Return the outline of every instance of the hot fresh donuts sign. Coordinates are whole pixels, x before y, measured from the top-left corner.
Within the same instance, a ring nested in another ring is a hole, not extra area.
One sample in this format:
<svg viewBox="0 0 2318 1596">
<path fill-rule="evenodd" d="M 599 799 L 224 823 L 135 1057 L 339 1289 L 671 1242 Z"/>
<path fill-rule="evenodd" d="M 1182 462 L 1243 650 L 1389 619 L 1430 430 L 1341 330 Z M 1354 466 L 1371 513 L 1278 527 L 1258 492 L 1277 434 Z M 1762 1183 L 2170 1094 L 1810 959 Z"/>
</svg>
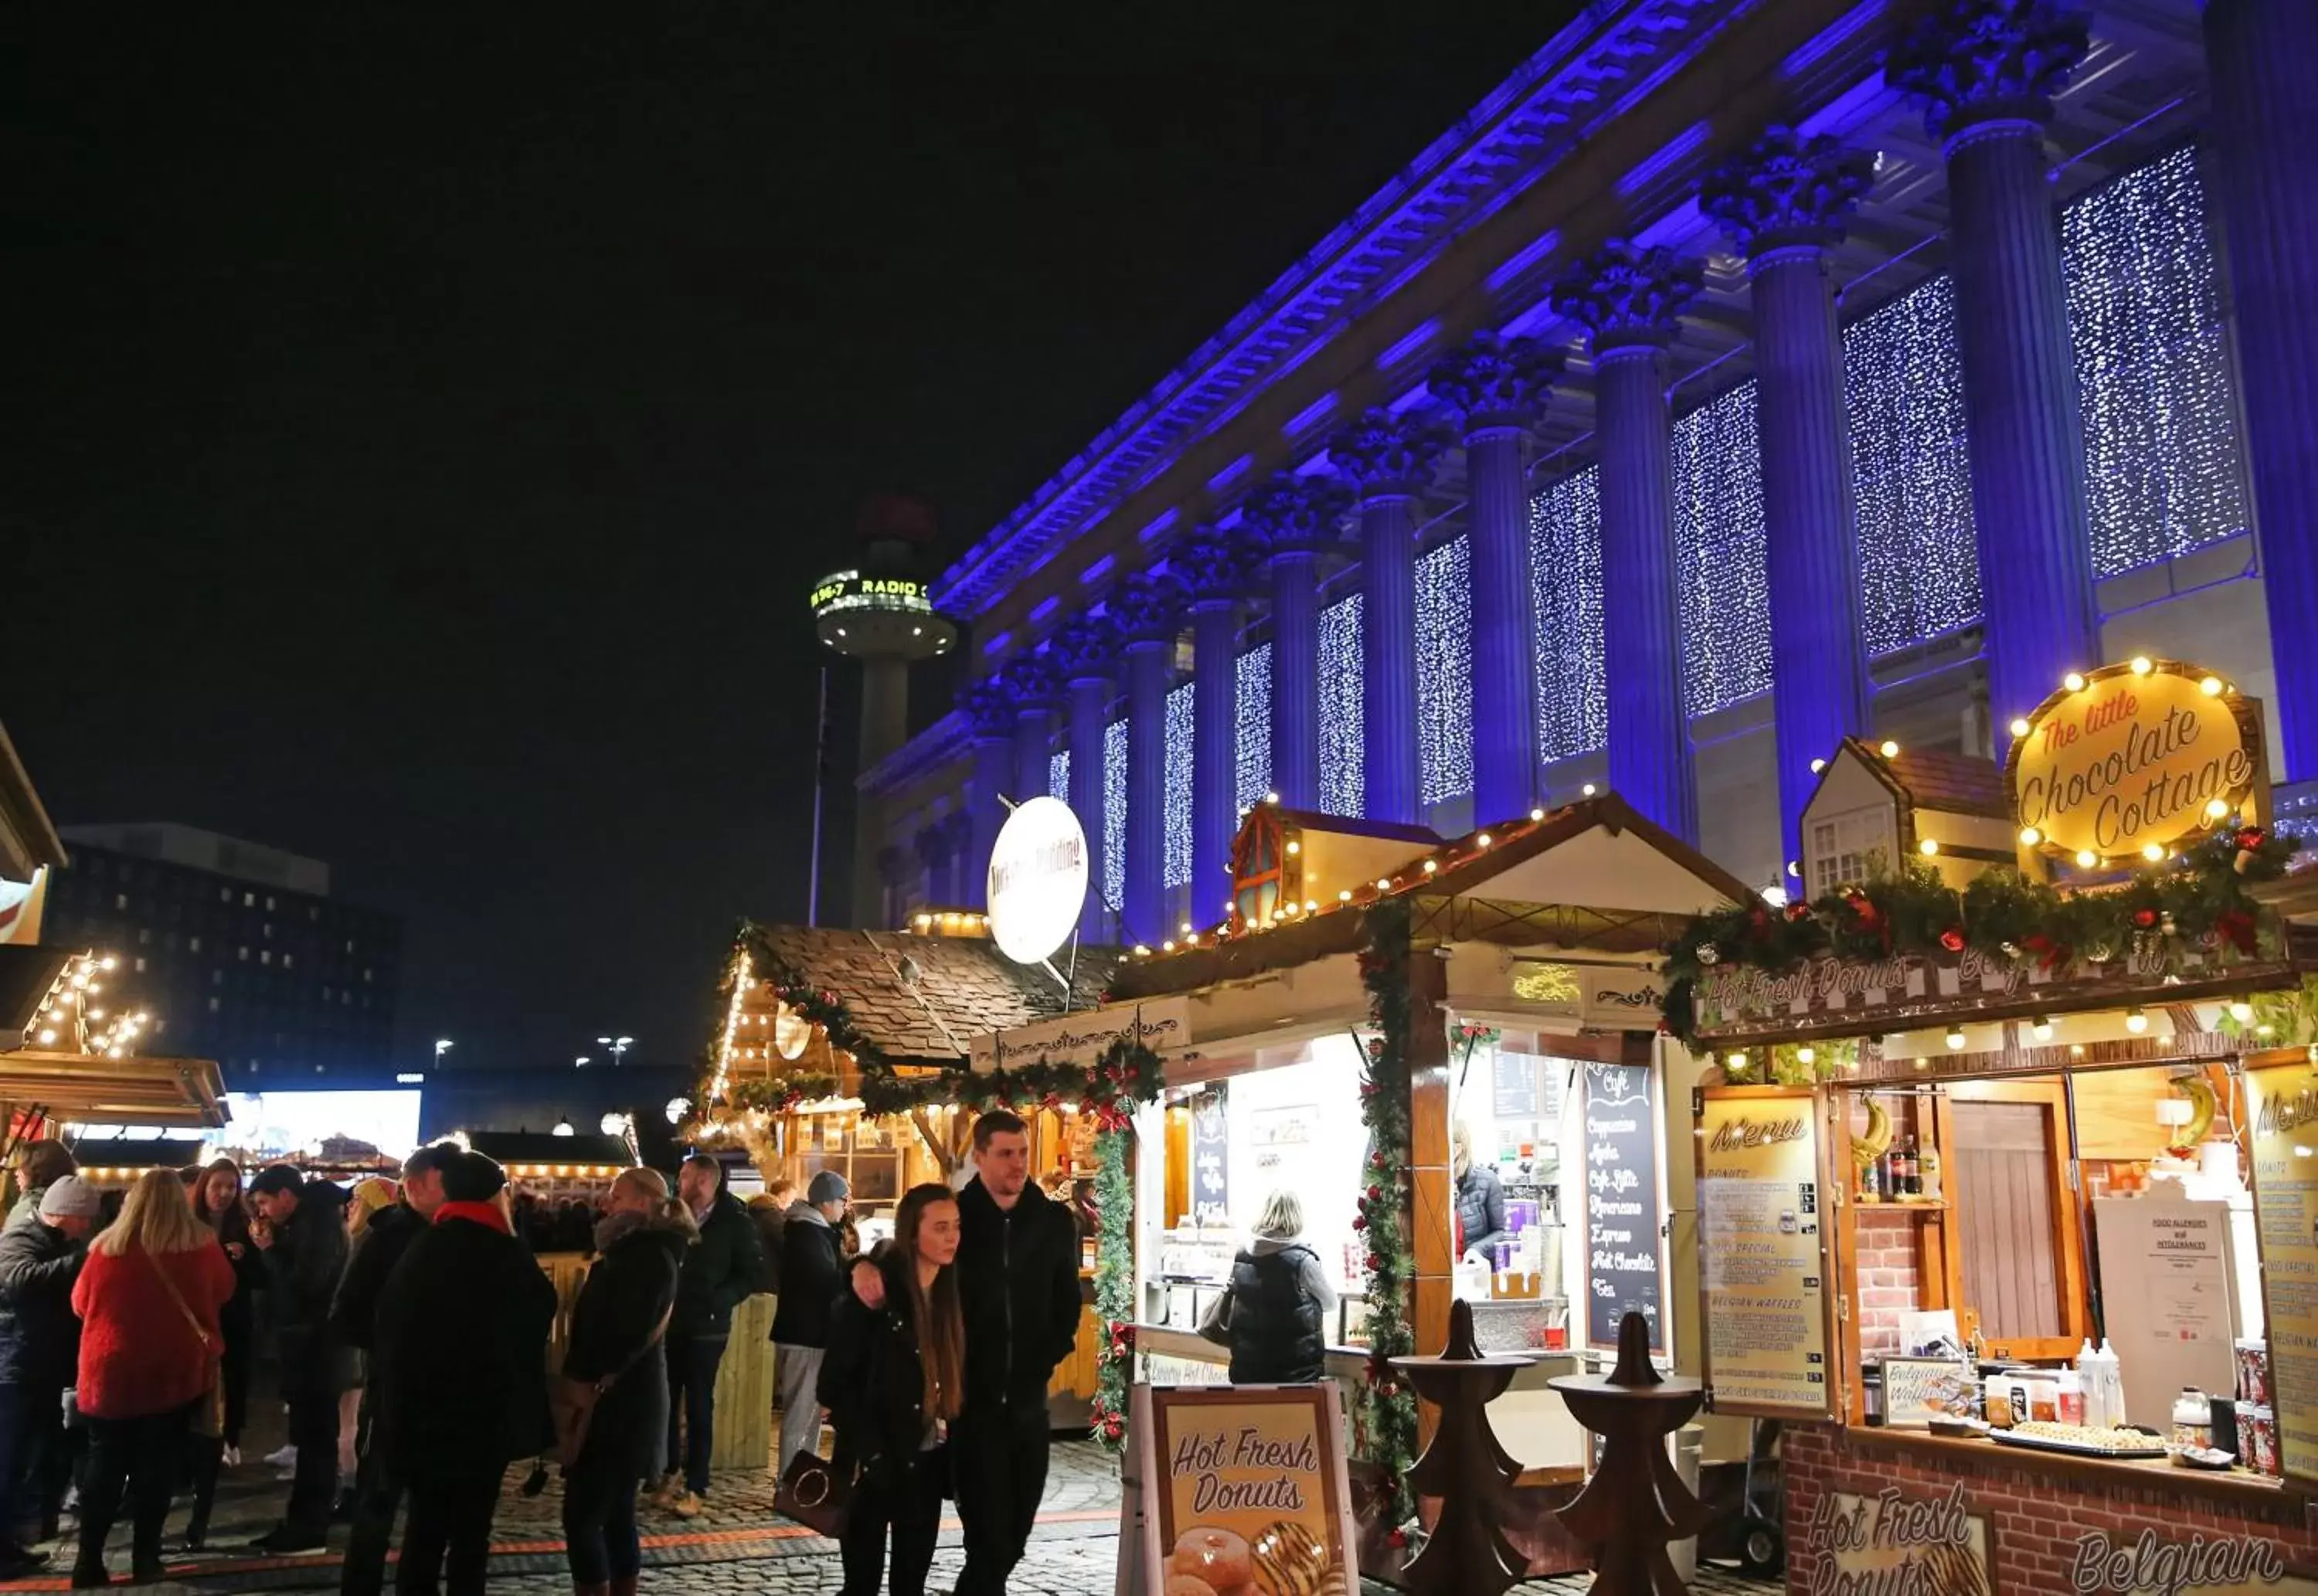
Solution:
<svg viewBox="0 0 2318 1596">
<path fill-rule="evenodd" d="M 1348 1477 L 1339 1439 L 1342 1432 L 1336 1389 L 1326 1385 L 1217 1388 L 1149 1388 L 1150 1420 L 1135 1427 L 1142 1438 L 1145 1507 L 1144 1589 L 1151 1596 L 1350 1596 L 1357 1588 Z"/>
</svg>

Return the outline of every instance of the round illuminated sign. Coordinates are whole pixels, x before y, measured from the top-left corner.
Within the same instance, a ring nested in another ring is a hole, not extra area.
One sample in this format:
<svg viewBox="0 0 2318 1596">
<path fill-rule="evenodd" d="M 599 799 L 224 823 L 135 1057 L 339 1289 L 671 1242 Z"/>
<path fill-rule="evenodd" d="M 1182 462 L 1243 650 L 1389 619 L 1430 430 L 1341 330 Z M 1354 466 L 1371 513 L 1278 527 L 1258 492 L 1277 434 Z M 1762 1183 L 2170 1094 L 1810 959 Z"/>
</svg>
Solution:
<svg viewBox="0 0 2318 1596">
<path fill-rule="evenodd" d="M 2254 710 L 2218 679 L 2191 665 L 2141 659 L 2077 677 L 2038 707 L 2013 744 L 2005 774 L 2017 824 L 2052 854 L 2100 858 L 2159 857 L 2232 816 L 2251 794 L 2262 763 Z"/>
<path fill-rule="evenodd" d="M 1070 938 L 1083 906 L 1089 882 L 1087 843 L 1079 818 L 1062 800 L 1041 796 L 1020 804 L 1010 814 L 994 844 L 987 875 L 987 910 L 991 934 L 1002 952 L 1019 963 L 1032 964 L 1047 958 Z"/>
</svg>

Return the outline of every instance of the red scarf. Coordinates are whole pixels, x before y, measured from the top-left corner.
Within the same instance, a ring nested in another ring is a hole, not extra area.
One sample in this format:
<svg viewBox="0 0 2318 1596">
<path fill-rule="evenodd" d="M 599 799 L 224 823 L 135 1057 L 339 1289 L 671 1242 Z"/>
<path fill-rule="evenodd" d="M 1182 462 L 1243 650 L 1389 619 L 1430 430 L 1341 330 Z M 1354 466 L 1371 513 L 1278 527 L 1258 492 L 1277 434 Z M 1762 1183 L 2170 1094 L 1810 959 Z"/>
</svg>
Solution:
<svg viewBox="0 0 2318 1596">
<path fill-rule="evenodd" d="M 433 1222 L 437 1224 L 452 1219 L 462 1219 L 486 1225 L 502 1234 L 511 1235 L 511 1227 L 508 1221 L 495 1204 L 485 1201 L 447 1201 L 437 1208 Z"/>
</svg>

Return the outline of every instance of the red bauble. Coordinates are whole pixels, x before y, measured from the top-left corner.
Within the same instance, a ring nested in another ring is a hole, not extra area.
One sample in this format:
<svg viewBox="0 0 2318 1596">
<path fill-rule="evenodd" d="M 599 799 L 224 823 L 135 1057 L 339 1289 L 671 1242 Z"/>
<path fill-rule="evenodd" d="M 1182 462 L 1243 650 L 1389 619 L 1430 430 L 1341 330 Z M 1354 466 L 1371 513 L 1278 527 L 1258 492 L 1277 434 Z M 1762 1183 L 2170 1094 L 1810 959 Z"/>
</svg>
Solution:
<svg viewBox="0 0 2318 1596">
<path fill-rule="evenodd" d="M 1353 1229 L 1363 1232 L 1368 1228 L 1368 1221 L 1365 1215 L 1356 1214 L 1352 1218 L 1351 1223 Z"/>
<path fill-rule="evenodd" d="M 1371 1252 L 1367 1257 L 1365 1260 L 1365 1268 L 1371 1272 L 1379 1271 L 1382 1269 L 1384 1261 L 1380 1255 Z"/>
<path fill-rule="evenodd" d="M 1383 1194 L 1383 1188 L 1379 1185 L 1372 1184 L 1367 1189 L 1366 1195 L 1369 1201 L 1379 1201 Z"/>
<path fill-rule="evenodd" d="M 2249 827 L 2240 829 L 2235 839 L 2237 847 L 2242 850 L 2252 851 L 2260 847 L 2266 840 L 2266 835 L 2260 829 Z"/>
<path fill-rule="evenodd" d="M 2133 924 L 2137 928 L 2144 929 L 2154 928 L 2158 922 L 2158 911 L 2153 909 L 2145 907 L 2134 911 L 2132 918 Z"/>
<path fill-rule="evenodd" d="M 1943 947 L 1952 953 L 1960 953 L 1965 946 L 1965 937 L 1961 928 L 1950 928 L 1940 934 L 1939 939 Z"/>
<path fill-rule="evenodd" d="M 1801 901 L 1788 903 L 1784 911 L 1784 917 L 1790 922 L 1799 922 L 1808 918 L 1810 912 L 1808 904 Z"/>
</svg>

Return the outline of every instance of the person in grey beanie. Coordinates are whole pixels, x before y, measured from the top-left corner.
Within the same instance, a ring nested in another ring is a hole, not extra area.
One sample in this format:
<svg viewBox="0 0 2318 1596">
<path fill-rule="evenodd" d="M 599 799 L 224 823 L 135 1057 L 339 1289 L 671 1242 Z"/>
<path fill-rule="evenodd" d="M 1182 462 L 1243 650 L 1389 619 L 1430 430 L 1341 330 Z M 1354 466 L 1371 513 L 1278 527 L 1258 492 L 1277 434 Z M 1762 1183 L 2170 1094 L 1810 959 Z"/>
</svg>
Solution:
<svg viewBox="0 0 2318 1596">
<path fill-rule="evenodd" d="M 779 1468 L 784 1469 L 797 1452 L 816 1450 L 821 1419 L 817 1391 L 835 1298 L 845 1287 L 836 1226 L 845 1215 L 850 1190 L 846 1180 L 834 1171 L 823 1170 L 813 1176 L 804 1197 L 792 1206 L 784 1229 L 779 1296 L 771 1336 L 777 1350 L 777 1390 L 780 1411 Z"/>
</svg>

